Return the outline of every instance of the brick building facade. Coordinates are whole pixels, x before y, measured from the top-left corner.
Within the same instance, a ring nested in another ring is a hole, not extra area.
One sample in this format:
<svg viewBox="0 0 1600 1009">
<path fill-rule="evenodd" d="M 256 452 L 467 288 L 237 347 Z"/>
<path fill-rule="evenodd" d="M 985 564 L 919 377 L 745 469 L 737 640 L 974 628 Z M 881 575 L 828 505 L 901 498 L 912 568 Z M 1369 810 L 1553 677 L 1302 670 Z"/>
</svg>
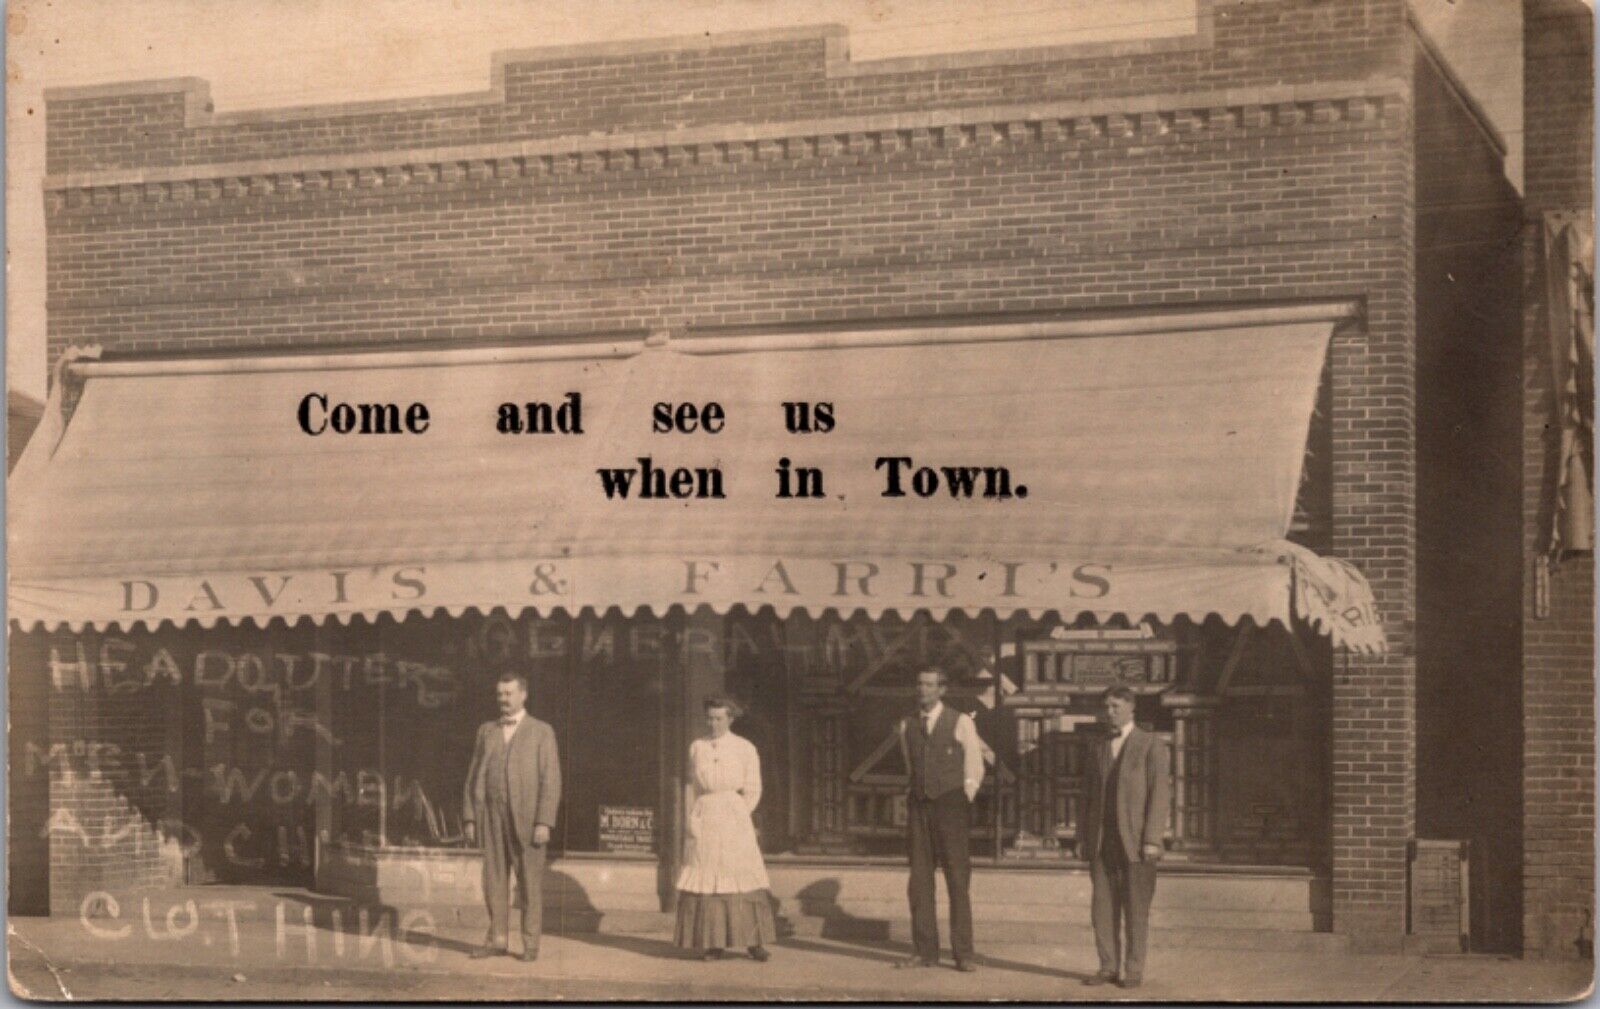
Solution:
<svg viewBox="0 0 1600 1009">
<path fill-rule="evenodd" d="M 1529 1 L 1524 4 L 1525 90 L 1525 298 L 1523 491 L 1524 533 L 1523 705 L 1525 714 L 1523 774 L 1525 897 L 1523 935 L 1529 955 L 1592 956 L 1594 895 L 1594 575 L 1592 547 L 1549 557 L 1561 420 L 1551 377 L 1545 232 L 1548 219 L 1593 221 L 1593 13 L 1584 3 Z M 1540 586 L 1540 568 L 1548 570 L 1548 584 Z"/>
<path fill-rule="evenodd" d="M 1416 835 L 1473 836 L 1488 886 L 1473 893 L 1474 942 L 1514 949 L 1522 872 L 1528 872 L 1528 928 L 1553 900 L 1536 883 L 1536 817 L 1519 803 L 1545 793 L 1531 758 L 1524 781 L 1450 731 L 1465 714 L 1510 757 L 1522 723 L 1516 706 L 1489 704 L 1515 680 L 1518 616 L 1509 550 L 1517 523 L 1515 480 L 1482 487 L 1462 519 L 1463 470 L 1516 456 L 1512 297 L 1515 287 L 1518 204 L 1501 171 L 1502 146 L 1395 0 L 1199 2 L 1194 33 L 1160 41 L 853 63 L 840 30 L 812 29 L 501 54 L 488 93 L 340 106 L 214 114 L 202 82 L 188 79 L 54 91 L 47 97 L 50 360 L 72 347 L 99 345 L 107 360 L 612 339 L 654 332 L 742 335 L 885 325 L 965 325 L 1355 301 L 1360 321 L 1334 332 L 1310 441 L 1294 539 L 1354 564 L 1372 584 L 1390 650 L 1383 658 L 1318 652 L 1290 717 L 1304 727 L 1315 796 L 1300 863 L 1332 891 L 1321 923 L 1363 947 L 1398 948 L 1407 929 L 1407 845 Z M 90 767 L 92 747 L 67 746 L 50 765 L 50 816 L 106 821 L 107 803 L 140 811 L 109 843 L 76 846 L 60 821 L 49 828 L 49 906 L 73 910 L 88 881 L 171 875 L 180 861 L 159 834 L 191 794 L 145 762 L 107 778 Z M 196 747 L 196 724 L 162 699 L 139 694 L 148 718 L 119 694 L 68 698 L 54 692 L 41 753 L 70 736 L 138 753 Z M 74 675 L 61 662 L 102 663 L 104 640 L 60 632 L 13 634 L 17 668 L 38 678 Z M 241 630 L 158 632 L 135 645 L 142 660 L 164 649 L 196 664 L 220 634 L 246 651 L 284 651 Z M 378 628 L 278 627 L 320 653 L 357 652 Z M 1541 162 L 1530 142 L 1530 194 Z"/>
</svg>

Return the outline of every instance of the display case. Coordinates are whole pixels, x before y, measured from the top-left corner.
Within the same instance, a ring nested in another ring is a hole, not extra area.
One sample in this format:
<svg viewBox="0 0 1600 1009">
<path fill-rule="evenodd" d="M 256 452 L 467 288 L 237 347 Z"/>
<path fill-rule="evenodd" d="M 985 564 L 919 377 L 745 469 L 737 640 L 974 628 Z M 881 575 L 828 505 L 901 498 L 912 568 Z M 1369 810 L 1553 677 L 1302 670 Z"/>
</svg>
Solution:
<svg viewBox="0 0 1600 1009">
<path fill-rule="evenodd" d="M 1056 629 L 1048 634 L 1021 638 L 1016 645 L 1021 684 L 1002 700 L 1015 719 L 1017 764 L 1014 788 L 1018 827 L 1004 854 L 1014 858 L 1070 859 L 1081 856 L 1078 847 L 1087 796 L 1087 773 L 1092 764 L 1093 750 L 1106 736 L 1100 717 L 1100 695 L 1111 686 L 1125 686 L 1136 694 L 1139 725 L 1165 738 L 1174 749 L 1172 804 L 1164 837 L 1169 847 L 1183 847 L 1189 836 L 1187 825 L 1202 831 L 1209 822 L 1204 815 L 1180 815 L 1179 795 L 1185 795 L 1184 762 L 1175 755 L 1187 738 L 1183 722 L 1190 709 L 1165 707 L 1159 700 L 1179 682 L 1181 649 L 1175 636 L 1158 634 L 1149 624 L 1129 629 Z"/>
</svg>

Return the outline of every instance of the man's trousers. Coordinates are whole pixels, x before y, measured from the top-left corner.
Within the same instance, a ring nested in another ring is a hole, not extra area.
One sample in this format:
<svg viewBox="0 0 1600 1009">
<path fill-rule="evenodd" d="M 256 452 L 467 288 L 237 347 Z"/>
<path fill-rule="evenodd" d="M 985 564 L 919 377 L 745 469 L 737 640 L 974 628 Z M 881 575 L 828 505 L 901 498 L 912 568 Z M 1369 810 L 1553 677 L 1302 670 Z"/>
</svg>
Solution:
<svg viewBox="0 0 1600 1009">
<path fill-rule="evenodd" d="M 525 950 L 538 952 L 542 922 L 542 877 L 546 851 L 543 845 L 536 846 L 517 838 L 509 806 L 491 800 L 485 804 L 482 824 L 483 886 L 490 920 L 488 941 L 491 946 L 505 946 L 508 936 L 509 900 L 508 885 L 511 876 L 515 877 L 522 910 L 522 933 Z"/>
<path fill-rule="evenodd" d="M 939 949 L 934 870 L 936 865 L 943 871 L 949 900 L 951 943 L 956 959 L 969 959 L 974 951 L 972 916 L 969 892 L 971 871 L 969 849 L 970 805 L 962 789 L 954 789 L 932 800 L 916 793 L 908 797 L 907 816 L 910 856 L 910 875 L 908 890 L 912 919 L 913 942 L 916 955 L 927 960 L 937 960 Z"/>
<path fill-rule="evenodd" d="M 1130 863 L 1115 832 L 1108 831 L 1109 836 L 1102 841 L 1101 850 L 1091 862 L 1092 899 L 1091 916 L 1101 971 L 1108 974 L 1117 973 L 1124 979 L 1143 980 L 1149 916 L 1156 880 L 1156 864 L 1142 860 Z"/>
</svg>

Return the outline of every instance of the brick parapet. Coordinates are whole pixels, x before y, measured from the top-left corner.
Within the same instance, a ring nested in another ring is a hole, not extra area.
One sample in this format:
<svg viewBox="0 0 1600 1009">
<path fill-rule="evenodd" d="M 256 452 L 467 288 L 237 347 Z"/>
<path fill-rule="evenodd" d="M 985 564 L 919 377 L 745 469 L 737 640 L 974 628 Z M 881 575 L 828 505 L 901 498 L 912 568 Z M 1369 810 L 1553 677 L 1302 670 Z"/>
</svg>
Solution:
<svg viewBox="0 0 1600 1009">
<path fill-rule="evenodd" d="M 1311 0 L 1253 0 L 1221 4 L 1200 0 L 1195 29 L 1180 40 L 1023 49 L 986 54 L 851 64 L 839 28 L 829 28 L 501 55 L 496 61 L 495 87 L 475 95 L 213 115 L 202 83 L 191 78 L 82 89 L 53 89 L 45 98 L 50 127 L 46 169 L 52 174 L 247 161 L 277 155 L 327 155 L 502 143 L 595 133 L 641 133 L 789 119 L 835 119 L 943 108 L 1009 106 L 1025 101 L 1090 101 L 1158 93 L 1179 94 L 1368 78 L 1392 73 L 1403 62 L 1403 5 L 1395 0 L 1355 0 L 1333 5 Z"/>
</svg>

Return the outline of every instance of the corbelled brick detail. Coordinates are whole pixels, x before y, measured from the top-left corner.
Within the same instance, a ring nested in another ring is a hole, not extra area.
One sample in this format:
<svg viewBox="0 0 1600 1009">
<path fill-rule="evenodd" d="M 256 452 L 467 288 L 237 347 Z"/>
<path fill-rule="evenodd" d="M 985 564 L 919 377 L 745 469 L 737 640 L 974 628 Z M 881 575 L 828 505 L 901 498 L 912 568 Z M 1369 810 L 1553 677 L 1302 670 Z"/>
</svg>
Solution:
<svg viewBox="0 0 1600 1009">
<path fill-rule="evenodd" d="M 513 338 L 673 328 L 814 323 L 862 319 L 1359 295 L 1385 276 L 1373 258 L 1402 234 L 1403 180 L 1366 153 L 1405 135 L 1404 104 L 1390 97 L 1366 119 L 1246 127 L 1234 116 L 1212 114 L 1213 128 L 1114 137 L 1088 128 L 1050 140 L 1021 129 L 1017 138 L 884 150 L 841 148 L 811 159 L 696 161 L 619 171 L 565 169 L 531 176 L 458 170 L 434 184 L 361 185 L 357 172 L 334 173 L 330 184 L 223 199 L 216 181 L 197 181 L 195 198 L 117 201 L 63 208 L 51 216 L 49 299 L 52 347 L 97 342 L 111 352 Z M 1330 261 L 1327 249 L 1341 244 L 1357 249 Z"/>
<path fill-rule="evenodd" d="M 1057 140 L 1071 133 L 1080 138 L 1230 129 L 1242 121 L 1293 125 L 1298 122 L 1364 121 L 1381 114 L 1383 94 L 1404 92 L 1397 82 L 1354 82 L 1327 85 L 1265 88 L 1201 94 L 1146 96 L 1140 99 L 961 109 L 819 121 L 794 121 L 633 134 L 581 135 L 512 143 L 331 156 L 300 156 L 233 163 L 71 173 L 46 178 L 47 205 L 51 211 L 85 206 L 291 193 L 303 189 L 374 188 L 576 172 L 610 172 L 682 165 L 818 158 L 844 150 L 855 154 Z M 1150 108 L 1132 115 L 1129 108 Z"/>
</svg>

